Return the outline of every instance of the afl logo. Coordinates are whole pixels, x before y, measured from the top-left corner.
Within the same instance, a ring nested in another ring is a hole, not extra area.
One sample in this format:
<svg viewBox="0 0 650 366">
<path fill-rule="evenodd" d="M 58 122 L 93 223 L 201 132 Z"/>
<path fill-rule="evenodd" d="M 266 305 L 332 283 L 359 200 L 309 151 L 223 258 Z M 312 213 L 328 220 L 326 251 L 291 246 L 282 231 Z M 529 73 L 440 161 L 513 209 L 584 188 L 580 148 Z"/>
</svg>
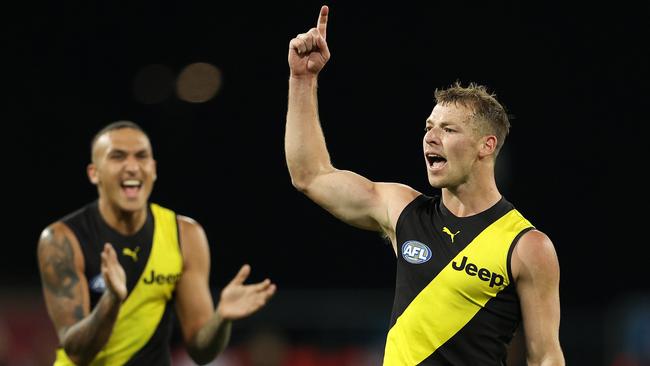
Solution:
<svg viewBox="0 0 650 366">
<path fill-rule="evenodd" d="M 431 251 L 428 246 L 420 242 L 416 241 L 406 241 L 402 246 L 401 250 L 403 258 L 408 262 L 414 264 L 421 264 L 427 262 L 431 257 Z"/>
<path fill-rule="evenodd" d="M 97 275 L 90 281 L 91 282 L 89 286 L 91 290 L 97 293 L 102 293 L 105 291 L 106 287 L 105 282 L 101 274 L 101 273 Z"/>
</svg>

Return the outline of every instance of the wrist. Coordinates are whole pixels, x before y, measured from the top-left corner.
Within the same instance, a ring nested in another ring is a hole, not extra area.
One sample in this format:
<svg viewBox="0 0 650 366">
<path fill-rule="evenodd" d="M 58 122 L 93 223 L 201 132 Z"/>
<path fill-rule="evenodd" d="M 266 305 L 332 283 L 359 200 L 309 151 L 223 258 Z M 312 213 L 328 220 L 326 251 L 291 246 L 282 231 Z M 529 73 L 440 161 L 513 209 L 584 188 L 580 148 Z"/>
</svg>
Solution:
<svg viewBox="0 0 650 366">
<path fill-rule="evenodd" d="M 123 301 L 118 294 L 113 291 L 109 289 L 107 289 L 105 293 L 109 301 L 112 305 L 120 305 Z"/>
<path fill-rule="evenodd" d="M 317 74 L 301 74 L 297 75 L 292 73 L 290 75 L 289 81 L 293 83 L 316 83 L 316 82 L 318 78 Z"/>
<path fill-rule="evenodd" d="M 227 316 L 225 315 L 221 306 L 217 306 L 217 308 L 215 312 L 216 315 L 220 321 L 230 321 L 231 319 Z"/>
</svg>

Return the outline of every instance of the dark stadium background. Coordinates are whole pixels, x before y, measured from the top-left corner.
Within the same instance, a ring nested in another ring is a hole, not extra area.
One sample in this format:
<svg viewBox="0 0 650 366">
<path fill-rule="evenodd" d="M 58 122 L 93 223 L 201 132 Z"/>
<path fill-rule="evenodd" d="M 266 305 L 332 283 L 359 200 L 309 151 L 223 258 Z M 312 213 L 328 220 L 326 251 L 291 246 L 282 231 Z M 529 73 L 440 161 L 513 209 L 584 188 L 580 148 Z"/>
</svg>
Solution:
<svg viewBox="0 0 650 366">
<path fill-rule="evenodd" d="M 353 318 L 377 314 L 381 328 L 387 324 L 394 281 L 394 258 L 387 244 L 377 235 L 342 224 L 292 188 L 284 160 L 283 139 L 287 97 L 287 48 L 290 38 L 314 25 L 320 2 L 165 2 L 32 4 L 7 14 L 5 52 L 4 125 L 4 252 L 1 258 L 1 304 L 24 295 L 41 307 L 39 276 L 34 253 L 40 231 L 49 223 L 95 197 L 95 190 L 85 176 L 91 136 L 104 124 L 121 118 L 138 122 L 149 132 L 158 164 L 158 178 L 152 200 L 198 220 L 205 227 L 212 249 L 211 285 L 216 293 L 244 262 L 252 264 L 251 282 L 268 276 L 279 285 L 278 297 L 263 311 L 241 325 L 248 330 L 260 319 L 282 329 L 283 309 L 294 297 L 308 305 L 293 315 L 294 337 L 317 343 L 335 338 L 353 345 L 362 341 L 334 328 L 321 328 L 315 318 L 336 323 L 344 313 Z M 647 323 L 638 337 L 624 334 L 626 306 L 648 305 L 647 216 L 647 134 L 649 89 L 648 4 L 633 6 L 621 2 L 584 6 L 543 2 L 403 2 L 378 5 L 372 2 L 330 2 L 328 37 L 332 58 L 319 79 L 321 119 L 334 165 L 352 170 L 378 181 L 398 181 L 430 194 L 420 147 L 424 122 L 433 106 L 433 91 L 457 81 L 486 83 L 510 112 L 513 126 L 499 163 L 498 177 L 503 195 L 555 242 L 561 266 L 562 340 L 568 364 L 613 365 L 619 354 L 650 338 Z M 195 62 L 211 63 L 222 72 L 221 88 L 212 99 L 200 104 L 181 100 L 173 90 L 174 80 L 184 67 Z M 153 79 L 143 87 L 138 75 L 153 64 L 167 70 L 169 79 Z M 303 298 L 320 295 L 326 303 L 316 310 Z M 373 311 L 362 294 L 375 294 L 381 300 Z M 155 94 L 147 101 L 136 94 L 138 87 Z M 302 317 L 313 329 L 296 327 Z M 356 293 L 360 299 L 356 309 L 349 301 Z"/>
</svg>

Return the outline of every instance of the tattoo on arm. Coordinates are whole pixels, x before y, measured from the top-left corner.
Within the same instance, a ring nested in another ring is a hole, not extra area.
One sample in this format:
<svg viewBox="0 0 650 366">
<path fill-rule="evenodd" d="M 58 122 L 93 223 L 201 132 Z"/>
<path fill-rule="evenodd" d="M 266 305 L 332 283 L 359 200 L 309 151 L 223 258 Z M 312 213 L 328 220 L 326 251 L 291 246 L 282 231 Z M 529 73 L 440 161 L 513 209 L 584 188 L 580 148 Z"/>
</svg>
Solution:
<svg viewBox="0 0 650 366">
<path fill-rule="evenodd" d="M 82 305 L 78 305 L 75 307 L 74 316 L 77 321 L 81 320 L 85 317 L 84 312 Z"/>
<path fill-rule="evenodd" d="M 66 236 L 62 236 L 62 238 L 58 240 L 51 231 L 48 233 L 50 246 L 49 244 L 44 261 L 44 269 L 41 274 L 43 283 L 52 294 L 59 297 L 66 297 L 72 300 L 74 295 L 72 290 L 79 281 L 79 278 L 76 273 L 74 266 L 74 254 L 70 242 Z M 76 310 L 74 314 L 79 314 Z"/>
</svg>

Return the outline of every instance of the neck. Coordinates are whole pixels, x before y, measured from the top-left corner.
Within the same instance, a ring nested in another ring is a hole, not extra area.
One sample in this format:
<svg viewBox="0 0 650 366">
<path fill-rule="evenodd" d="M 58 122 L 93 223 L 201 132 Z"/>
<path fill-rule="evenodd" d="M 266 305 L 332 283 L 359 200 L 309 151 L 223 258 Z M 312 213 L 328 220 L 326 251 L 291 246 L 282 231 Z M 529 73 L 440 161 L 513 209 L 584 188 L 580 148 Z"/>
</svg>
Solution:
<svg viewBox="0 0 650 366">
<path fill-rule="evenodd" d="M 462 217 L 466 217 L 480 213 L 488 209 L 498 202 L 502 196 L 497 187 L 493 174 L 491 175 L 483 175 L 484 179 L 471 179 L 459 186 L 455 187 L 442 189 L 442 202 L 455 216 Z"/>
<path fill-rule="evenodd" d="M 100 197 L 99 202 L 99 212 L 106 223 L 112 228 L 121 234 L 127 236 L 135 234 L 143 227 L 147 217 L 147 206 L 141 209 L 134 211 L 129 211 L 123 210 L 116 206 L 111 204 Z"/>
</svg>

